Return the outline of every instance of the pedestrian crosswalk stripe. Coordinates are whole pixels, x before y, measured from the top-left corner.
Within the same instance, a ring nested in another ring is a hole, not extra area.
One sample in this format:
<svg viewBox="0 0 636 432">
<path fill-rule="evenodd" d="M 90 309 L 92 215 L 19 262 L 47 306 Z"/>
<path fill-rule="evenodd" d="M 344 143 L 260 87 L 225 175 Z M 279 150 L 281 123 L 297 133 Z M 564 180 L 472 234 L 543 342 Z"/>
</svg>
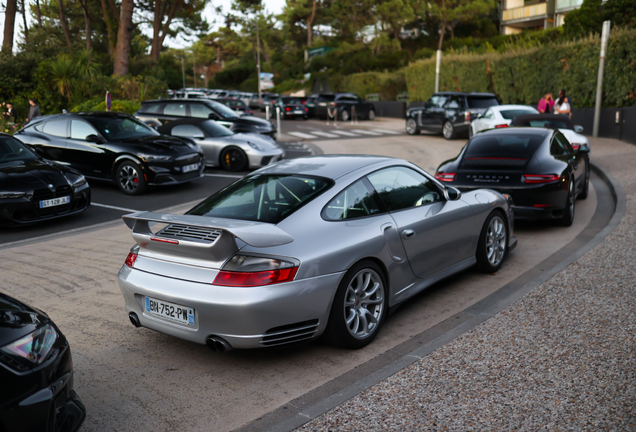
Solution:
<svg viewBox="0 0 636 432">
<path fill-rule="evenodd" d="M 301 132 L 291 131 L 293 132 L 287 132 L 287 134 L 300 138 L 311 139 L 313 139 L 318 138 L 314 135 L 308 134 Z"/>
<path fill-rule="evenodd" d="M 334 135 L 333 133 L 330 133 L 322 131 L 314 131 L 316 130 L 312 131 L 312 134 L 326 137 L 333 138 L 338 137 L 338 135 Z"/>
<path fill-rule="evenodd" d="M 334 131 L 330 131 L 333 133 L 346 136 L 358 136 L 360 135 L 351 132 L 339 130 L 332 130 Z"/>
<path fill-rule="evenodd" d="M 351 130 L 351 132 L 354 132 L 362 134 L 371 135 L 381 135 L 383 134 L 379 132 L 369 131 L 371 130 L 366 130 L 354 129 L 356 130 Z"/>
<path fill-rule="evenodd" d="M 379 133 L 394 134 L 402 134 L 402 132 L 393 130 L 381 129 L 371 129 L 372 131 L 381 132 Z"/>
</svg>

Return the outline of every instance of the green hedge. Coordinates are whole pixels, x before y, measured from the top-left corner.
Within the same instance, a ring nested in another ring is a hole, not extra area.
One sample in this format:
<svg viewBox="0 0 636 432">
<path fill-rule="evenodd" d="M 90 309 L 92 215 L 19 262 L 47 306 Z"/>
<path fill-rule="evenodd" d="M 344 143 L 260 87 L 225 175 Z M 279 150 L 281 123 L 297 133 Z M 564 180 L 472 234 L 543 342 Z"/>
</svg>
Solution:
<svg viewBox="0 0 636 432">
<path fill-rule="evenodd" d="M 362 73 L 352 74 L 343 77 L 340 85 L 343 91 L 355 93 L 363 98 L 368 94 L 380 94 L 381 100 L 397 100 L 397 96 L 406 90 L 406 81 L 403 73 L 399 72 L 366 72 Z"/>
<path fill-rule="evenodd" d="M 141 108 L 141 103 L 136 101 L 124 100 L 112 100 L 111 107 L 111 111 L 116 112 L 120 112 L 132 115 Z M 106 104 L 104 98 L 100 98 L 87 101 L 72 108 L 70 112 L 83 112 L 106 111 Z"/>
<path fill-rule="evenodd" d="M 546 92 L 557 93 L 562 87 L 570 95 L 576 108 L 590 107 L 594 105 L 599 61 L 600 37 L 595 35 L 577 41 L 526 48 L 513 49 L 505 53 L 467 54 L 447 54 L 443 57 L 440 78 L 440 91 L 467 91 L 494 92 L 503 103 L 517 103 L 535 105 Z M 636 104 L 636 30 L 618 29 L 612 31 L 606 59 L 603 93 L 603 105 L 615 107 L 630 106 Z M 425 101 L 433 94 L 435 78 L 435 59 L 431 58 L 412 63 L 405 70 L 406 83 L 411 101 Z"/>
</svg>

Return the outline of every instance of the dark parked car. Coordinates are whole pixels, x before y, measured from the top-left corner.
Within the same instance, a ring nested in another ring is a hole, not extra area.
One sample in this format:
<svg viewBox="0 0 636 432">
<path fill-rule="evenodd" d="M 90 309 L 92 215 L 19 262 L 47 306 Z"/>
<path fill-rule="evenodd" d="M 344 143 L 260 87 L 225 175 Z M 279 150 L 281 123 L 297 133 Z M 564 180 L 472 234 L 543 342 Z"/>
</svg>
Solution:
<svg viewBox="0 0 636 432">
<path fill-rule="evenodd" d="M 158 127 L 171 121 L 187 118 L 201 118 L 212 119 L 238 133 L 247 132 L 264 134 L 276 139 L 276 128 L 272 123 L 261 118 L 249 116 L 241 116 L 231 109 L 221 103 L 211 100 L 185 100 L 173 99 L 171 100 L 151 100 L 143 102 L 140 110 L 135 113 L 135 117 L 154 127 Z"/>
<path fill-rule="evenodd" d="M 336 115 L 338 120 L 345 121 L 349 121 L 354 115 L 358 119 L 364 119 L 375 120 L 375 110 L 374 105 L 369 102 L 363 100 L 355 94 L 351 93 L 337 93 L 333 94 L 319 94 L 315 108 L 315 116 L 321 119 L 328 119 L 328 112 Z M 335 113 L 332 112 L 335 108 Z"/>
<path fill-rule="evenodd" d="M 183 183 L 202 178 L 205 167 L 204 155 L 200 147 L 195 143 L 186 139 L 161 135 L 157 131 L 131 116 L 119 113 L 96 112 L 91 113 L 64 114 L 39 117 L 16 133 L 16 137 L 28 144 L 42 157 L 52 160 L 62 162 L 79 171 L 87 177 L 114 182 L 124 193 L 134 195 L 144 193 L 149 185 L 166 185 Z"/>
<path fill-rule="evenodd" d="M 317 103 L 317 102 L 319 95 L 315 94 L 313 94 L 305 98 L 305 106 L 308 110 L 307 113 L 309 118 L 314 117 L 315 115 L 315 110 Z"/>
<path fill-rule="evenodd" d="M 33 432 L 39 431 L 72 432 L 79 430 L 86 416 L 86 410 L 73 388 L 73 369 L 71 353 L 68 341 L 59 329 L 44 312 L 28 306 L 13 298 L 0 293 L 0 430 L 8 432 L 18 431 Z"/>
<path fill-rule="evenodd" d="M 253 112 L 244 102 L 238 99 L 216 99 L 216 101 L 225 105 L 235 111 L 240 112 L 241 116 L 252 116 Z"/>
<path fill-rule="evenodd" d="M 308 118 L 308 110 L 303 103 L 303 98 L 286 96 L 282 96 L 277 99 L 273 104 L 274 110 L 279 106 L 281 113 L 281 118 L 284 119 L 302 118 L 304 119 Z"/>
<path fill-rule="evenodd" d="M 589 147 L 583 144 L 575 151 L 560 130 L 552 129 L 517 128 L 513 127 L 482 132 L 473 137 L 462 150 L 458 156 L 441 164 L 437 170 L 436 179 L 462 190 L 469 190 L 486 187 L 507 195 L 512 199 L 515 218 L 531 220 L 544 219 L 558 219 L 562 225 L 570 226 L 574 220 L 575 199 L 587 199 L 589 187 Z"/>
<path fill-rule="evenodd" d="M 405 129 L 408 134 L 413 135 L 418 134 L 422 131 L 442 133 L 444 137 L 449 140 L 455 138 L 459 135 L 468 135 L 471 121 L 484 112 L 491 106 L 500 105 L 495 95 L 490 93 L 479 93 L 441 92 L 435 94 L 421 106 L 410 108 L 407 112 Z"/>
<path fill-rule="evenodd" d="M 31 223 L 80 213 L 87 209 L 90 204 L 91 190 L 84 176 L 79 172 L 73 169 L 42 158 L 18 140 L 8 135 L 0 134 L 0 225 L 9 225 Z"/>
</svg>

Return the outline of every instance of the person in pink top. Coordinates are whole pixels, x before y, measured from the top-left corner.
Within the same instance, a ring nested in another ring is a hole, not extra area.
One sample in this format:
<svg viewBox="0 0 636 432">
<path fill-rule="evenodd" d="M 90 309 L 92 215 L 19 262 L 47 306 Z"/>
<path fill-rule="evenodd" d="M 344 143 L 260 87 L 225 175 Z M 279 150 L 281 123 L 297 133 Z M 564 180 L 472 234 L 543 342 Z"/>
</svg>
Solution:
<svg viewBox="0 0 636 432">
<path fill-rule="evenodd" d="M 555 103 L 555 101 L 551 93 L 547 93 L 540 101 L 538 105 L 538 111 L 543 114 L 550 114 Z"/>
</svg>

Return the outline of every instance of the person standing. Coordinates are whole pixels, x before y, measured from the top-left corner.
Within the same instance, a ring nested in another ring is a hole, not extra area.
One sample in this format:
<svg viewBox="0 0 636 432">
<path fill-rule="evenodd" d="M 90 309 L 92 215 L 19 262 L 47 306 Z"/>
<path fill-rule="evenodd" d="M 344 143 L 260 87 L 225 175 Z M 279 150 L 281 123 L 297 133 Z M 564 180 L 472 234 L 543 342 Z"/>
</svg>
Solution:
<svg viewBox="0 0 636 432">
<path fill-rule="evenodd" d="M 565 115 L 571 118 L 571 105 L 569 99 L 566 95 L 565 90 L 559 90 L 559 97 L 555 105 L 556 106 L 555 110 L 555 114 Z"/>
<path fill-rule="evenodd" d="M 27 122 L 28 122 L 42 115 L 40 109 L 39 105 L 37 103 L 34 98 L 30 98 L 28 103 L 32 106 L 29 109 L 28 115 L 26 121 Z"/>
<path fill-rule="evenodd" d="M 540 101 L 538 105 L 538 109 L 539 113 L 544 114 L 550 114 L 555 103 L 554 99 L 551 93 L 547 93 Z"/>
</svg>

